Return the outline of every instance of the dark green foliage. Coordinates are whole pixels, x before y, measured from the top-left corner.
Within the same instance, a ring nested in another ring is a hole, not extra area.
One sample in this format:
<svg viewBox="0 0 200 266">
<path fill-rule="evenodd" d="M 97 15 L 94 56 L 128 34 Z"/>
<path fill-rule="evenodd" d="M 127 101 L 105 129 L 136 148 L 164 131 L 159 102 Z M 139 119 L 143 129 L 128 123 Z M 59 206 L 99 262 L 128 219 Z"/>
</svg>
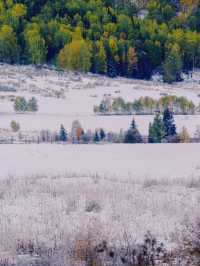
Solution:
<svg viewBox="0 0 200 266">
<path fill-rule="evenodd" d="M 165 138 L 165 129 L 163 121 L 161 116 L 159 115 L 161 114 L 156 114 L 156 115 L 152 124 L 150 122 L 149 129 L 149 135 L 148 137 L 149 143 L 160 143 L 164 142 Z"/>
<path fill-rule="evenodd" d="M 104 140 L 106 136 L 105 131 L 102 129 L 100 129 L 100 134 L 99 132 L 101 140 Z"/>
<path fill-rule="evenodd" d="M 142 143 L 142 137 L 139 131 L 138 130 L 134 119 L 133 118 L 130 129 L 126 132 L 124 142 L 127 143 Z"/>
<path fill-rule="evenodd" d="M 99 142 L 100 141 L 100 137 L 98 131 L 96 129 L 94 136 L 94 142 Z"/>
<path fill-rule="evenodd" d="M 63 125 L 61 125 L 59 135 L 59 140 L 63 142 L 66 142 L 67 140 L 67 133 Z"/>
<path fill-rule="evenodd" d="M 168 108 L 164 111 L 163 117 L 163 121 L 165 132 L 165 138 L 169 140 L 169 141 L 173 139 L 173 138 L 177 136 L 176 130 L 176 126 L 174 120 L 172 111 Z"/>
</svg>

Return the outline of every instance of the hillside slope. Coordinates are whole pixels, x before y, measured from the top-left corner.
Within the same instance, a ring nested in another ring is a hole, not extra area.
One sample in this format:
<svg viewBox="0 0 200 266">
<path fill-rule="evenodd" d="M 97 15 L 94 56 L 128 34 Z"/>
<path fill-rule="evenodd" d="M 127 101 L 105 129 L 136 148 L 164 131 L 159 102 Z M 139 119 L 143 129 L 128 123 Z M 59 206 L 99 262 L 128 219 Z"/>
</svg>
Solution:
<svg viewBox="0 0 200 266">
<path fill-rule="evenodd" d="M 63 68 L 79 71 L 106 74 L 112 77 L 118 76 L 133 77 L 147 79 L 151 77 L 153 71 L 159 71 L 163 73 L 164 81 L 169 82 L 181 80 L 181 70 L 187 71 L 199 66 L 200 46 L 200 26 L 199 22 L 200 6 L 198 0 L 191 1 L 185 0 L 181 1 L 151 0 L 147 1 L 97 0 L 71 0 L 67 1 L 55 0 L 51 1 L 45 0 L 40 1 L 24 0 L 18 1 L 0 0 L 0 61 L 11 63 L 15 62 L 40 64 L 46 62 L 52 62 Z"/>
</svg>

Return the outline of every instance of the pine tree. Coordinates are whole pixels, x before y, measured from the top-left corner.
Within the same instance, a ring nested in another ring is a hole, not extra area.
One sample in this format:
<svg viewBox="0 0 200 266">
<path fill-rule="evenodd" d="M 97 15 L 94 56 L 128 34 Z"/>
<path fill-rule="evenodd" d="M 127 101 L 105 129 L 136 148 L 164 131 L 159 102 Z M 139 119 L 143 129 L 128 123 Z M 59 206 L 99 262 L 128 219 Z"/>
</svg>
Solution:
<svg viewBox="0 0 200 266">
<path fill-rule="evenodd" d="M 104 130 L 102 129 L 100 129 L 100 136 L 101 140 L 105 139 L 106 136 Z"/>
<path fill-rule="evenodd" d="M 97 130 L 96 129 L 94 136 L 94 142 L 99 142 L 100 140 L 100 138 Z"/>
<path fill-rule="evenodd" d="M 175 137 L 177 136 L 176 130 L 176 126 L 174 120 L 173 114 L 172 111 L 171 112 L 169 108 L 168 108 L 164 110 L 163 119 L 164 126 L 165 132 L 165 138 L 169 141 Z"/>
<path fill-rule="evenodd" d="M 137 126 L 135 122 L 134 118 L 133 118 L 130 129 L 126 132 L 125 137 L 125 143 L 141 143 L 142 141 L 142 137 L 140 133 L 137 128 Z"/>
<path fill-rule="evenodd" d="M 149 135 L 148 137 L 149 143 L 162 143 L 164 141 L 165 135 L 165 130 L 163 121 L 160 115 L 161 114 L 156 114 L 156 115 L 152 124 L 150 122 L 149 129 Z"/>
<path fill-rule="evenodd" d="M 59 135 L 59 140 L 63 142 L 66 142 L 67 140 L 67 134 L 65 129 L 63 125 L 61 125 Z"/>
</svg>

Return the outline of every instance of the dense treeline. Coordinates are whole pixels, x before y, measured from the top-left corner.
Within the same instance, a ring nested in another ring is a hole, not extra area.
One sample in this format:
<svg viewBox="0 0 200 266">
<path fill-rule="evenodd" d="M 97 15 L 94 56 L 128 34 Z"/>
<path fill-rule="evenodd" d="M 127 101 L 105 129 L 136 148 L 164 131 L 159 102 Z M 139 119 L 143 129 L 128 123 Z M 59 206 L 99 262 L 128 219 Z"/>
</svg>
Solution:
<svg viewBox="0 0 200 266">
<path fill-rule="evenodd" d="M 134 1 L 128 0 L 67 0 L 23 0 L 19 1 L 9 0 L 0 0 L 0 61 L 12 63 L 31 63 L 35 64 L 52 63 L 64 68 L 77 71 L 90 71 L 94 73 L 105 74 L 114 77 L 118 75 L 122 76 L 149 79 L 155 70 L 163 72 L 164 81 L 171 82 L 181 80 L 181 70 L 187 71 L 195 67 L 200 67 L 200 24 L 199 20 L 200 10 L 200 4 L 198 0 L 148 0 L 138 0 Z"/>
</svg>

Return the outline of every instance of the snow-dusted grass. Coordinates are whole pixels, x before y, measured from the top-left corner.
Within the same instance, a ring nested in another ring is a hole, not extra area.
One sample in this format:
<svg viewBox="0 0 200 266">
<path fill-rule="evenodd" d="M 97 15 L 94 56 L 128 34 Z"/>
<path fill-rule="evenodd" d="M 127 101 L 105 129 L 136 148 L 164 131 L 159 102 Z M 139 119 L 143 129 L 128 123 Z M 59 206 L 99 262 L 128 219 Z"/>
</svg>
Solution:
<svg viewBox="0 0 200 266">
<path fill-rule="evenodd" d="M 124 232 L 130 236 L 132 240 L 141 241 L 145 233 L 149 230 L 160 240 L 164 242 L 168 247 L 176 246 L 177 242 L 177 238 L 176 231 L 181 229 L 186 218 L 193 219 L 199 214 L 199 198 L 200 184 L 193 187 L 189 187 L 185 184 L 179 185 L 175 184 L 158 184 L 154 182 L 139 184 L 133 183 L 131 179 L 126 181 L 103 179 L 93 176 L 87 178 L 68 175 L 57 176 L 35 176 L 19 179 L 11 177 L 0 181 L 0 208 L 1 212 L 0 235 L 0 257 L 6 254 L 7 257 L 15 256 L 18 243 L 29 243 L 29 241 L 36 243 L 36 246 L 44 246 L 50 248 L 57 246 L 61 249 L 63 253 L 67 254 L 67 249 L 73 250 L 75 240 L 93 238 L 99 243 L 102 239 L 116 245 L 124 245 Z"/>
<path fill-rule="evenodd" d="M 161 240 L 171 245 L 176 245 L 176 229 L 180 230 L 186 218 L 193 219 L 199 215 L 200 191 L 200 180 L 199 176 L 200 162 L 200 144 L 148 145 L 120 145 L 0 145 L 0 152 L 0 210 L 1 214 L 0 231 L 0 251 L 15 255 L 16 247 L 19 240 L 27 241 L 31 240 L 49 247 L 56 245 L 64 247 L 72 244 L 75 239 L 84 239 L 89 236 L 105 239 L 116 244 L 122 243 L 125 230 L 134 239 L 140 241 L 148 229 Z"/>
</svg>

